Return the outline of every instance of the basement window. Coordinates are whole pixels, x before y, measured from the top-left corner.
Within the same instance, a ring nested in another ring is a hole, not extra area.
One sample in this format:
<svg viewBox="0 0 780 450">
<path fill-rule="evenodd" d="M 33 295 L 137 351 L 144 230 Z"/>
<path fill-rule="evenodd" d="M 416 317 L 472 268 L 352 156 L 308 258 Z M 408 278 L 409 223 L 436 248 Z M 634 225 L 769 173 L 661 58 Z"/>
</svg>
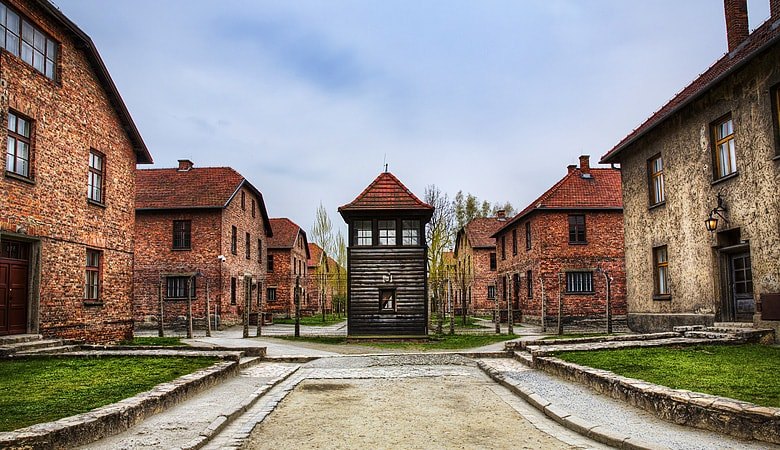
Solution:
<svg viewBox="0 0 780 450">
<path fill-rule="evenodd" d="M 575 272 L 566 272 L 566 294 L 593 293 L 593 274 L 589 271 L 579 271 Z"/>
<path fill-rule="evenodd" d="M 196 286 L 195 277 L 183 276 L 166 277 L 166 298 L 171 299 L 188 299 L 187 287 L 189 286 L 189 298 L 195 298 Z"/>
</svg>

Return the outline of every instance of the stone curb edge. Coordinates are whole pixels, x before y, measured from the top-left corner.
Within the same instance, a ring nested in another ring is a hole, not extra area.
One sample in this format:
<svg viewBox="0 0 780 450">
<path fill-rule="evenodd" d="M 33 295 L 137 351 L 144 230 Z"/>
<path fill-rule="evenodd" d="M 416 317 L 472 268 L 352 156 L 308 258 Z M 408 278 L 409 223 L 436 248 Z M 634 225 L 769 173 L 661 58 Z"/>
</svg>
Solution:
<svg viewBox="0 0 780 450">
<path fill-rule="evenodd" d="M 172 381 L 160 384 L 151 389 L 124 400 L 97 408 L 85 413 L 63 418 L 56 421 L 34 425 L 14 431 L 0 433 L 0 448 L 21 448 L 25 449 L 36 448 L 67 448 L 86 444 L 126 430 L 139 423 L 149 416 L 161 412 L 203 390 L 238 374 L 239 370 L 239 362 L 235 360 L 223 360 L 207 368 L 180 377 Z"/>
<path fill-rule="evenodd" d="M 247 411 L 261 398 L 274 387 L 284 381 L 295 373 L 300 367 L 295 367 L 284 374 L 275 378 L 245 398 L 233 411 L 221 415 L 214 420 L 200 433 L 198 437 L 192 439 L 181 447 L 181 450 L 197 450 L 201 448 L 209 442 L 227 426 Z"/>
<path fill-rule="evenodd" d="M 550 356 L 542 357 L 534 355 L 532 359 L 532 367 L 562 378 L 588 386 L 598 392 L 652 413 L 661 419 L 679 424 L 721 433 L 744 439 L 780 444 L 780 408 L 763 407 L 748 402 L 680 389 L 674 389 L 636 379 L 621 376 L 609 371 L 587 367 L 572 363 Z"/>
<path fill-rule="evenodd" d="M 536 393 L 513 382 L 498 371 L 481 361 L 477 361 L 478 367 L 496 382 L 503 386 L 564 427 L 601 443 L 625 450 L 659 450 L 668 448 L 641 441 L 637 438 L 619 434 L 601 424 L 594 423 L 571 414 L 565 409 L 553 404 Z"/>
</svg>

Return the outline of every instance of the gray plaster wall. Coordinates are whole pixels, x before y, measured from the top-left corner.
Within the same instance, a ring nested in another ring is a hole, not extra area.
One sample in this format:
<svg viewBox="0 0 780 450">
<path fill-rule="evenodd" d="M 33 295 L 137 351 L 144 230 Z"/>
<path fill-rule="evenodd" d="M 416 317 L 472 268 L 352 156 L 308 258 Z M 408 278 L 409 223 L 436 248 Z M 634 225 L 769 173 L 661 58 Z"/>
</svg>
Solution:
<svg viewBox="0 0 780 450">
<path fill-rule="evenodd" d="M 780 160 L 777 155 L 770 90 L 780 82 L 780 43 L 776 45 L 725 79 L 703 96 L 680 110 L 618 155 L 623 172 L 626 271 L 629 323 L 647 332 L 671 327 L 680 320 L 689 323 L 699 316 L 702 324 L 720 319 L 722 295 L 726 294 L 721 274 L 723 262 L 717 250 L 717 235 L 706 231 L 704 223 L 710 210 L 716 206 L 716 195 L 721 192 L 727 209 L 728 225 L 721 220 L 718 231 L 740 227 L 742 241 L 749 241 L 753 270 L 754 293 L 757 300 L 762 293 L 780 292 Z M 738 175 L 713 183 L 711 123 L 730 112 L 734 125 Z M 671 300 L 653 300 L 653 246 L 668 245 Z M 647 161 L 659 152 L 663 156 L 666 203 L 650 209 Z"/>
</svg>

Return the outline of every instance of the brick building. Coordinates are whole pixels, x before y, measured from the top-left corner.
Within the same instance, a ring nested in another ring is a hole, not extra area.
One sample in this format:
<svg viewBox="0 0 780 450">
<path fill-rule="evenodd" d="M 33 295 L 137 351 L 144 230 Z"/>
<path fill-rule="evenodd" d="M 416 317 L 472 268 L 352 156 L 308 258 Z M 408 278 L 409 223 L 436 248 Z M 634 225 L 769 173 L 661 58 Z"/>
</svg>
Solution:
<svg viewBox="0 0 780 450">
<path fill-rule="evenodd" d="M 132 281 L 135 166 L 150 163 L 152 159 L 94 44 L 88 36 L 49 2 L 44 0 L 3 0 L 0 4 L 0 34 L 5 38 L 0 45 L 0 108 L 4 126 L 6 149 L 0 157 L 4 171 L 0 179 L 0 335 L 35 333 L 53 337 L 81 339 L 92 342 L 110 342 L 132 337 Z"/>
<path fill-rule="evenodd" d="M 476 218 L 471 220 L 457 232 L 454 250 L 455 263 L 454 292 L 454 300 L 456 314 L 462 314 L 462 309 L 465 301 L 468 314 L 481 315 L 490 315 L 495 309 L 497 278 L 496 241 L 492 236 L 506 221 L 505 215 L 501 212 L 498 217 L 490 218 Z"/>
<path fill-rule="evenodd" d="M 272 218 L 271 223 L 273 235 L 268 242 L 267 271 L 267 290 L 265 311 L 277 316 L 294 317 L 295 309 L 295 290 L 296 282 L 299 282 L 302 313 L 312 314 L 306 302 L 307 298 L 307 289 L 308 262 L 310 256 L 306 233 L 302 228 L 287 218 Z"/>
<path fill-rule="evenodd" d="M 497 292 L 503 309 L 508 308 L 507 299 L 511 299 L 515 318 L 534 323 L 557 324 L 559 300 L 563 306 L 563 323 L 576 322 L 583 326 L 589 323 L 602 324 L 606 317 L 607 275 L 610 280 L 610 299 L 612 316 L 622 322 L 626 313 L 622 201 L 619 169 L 609 168 L 590 168 L 588 156 L 580 156 L 580 168 L 574 165 L 568 166 L 568 173 L 551 188 L 501 227 L 493 236 L 496 240 L 498 281 Z"/>
<path fill-rule="evenodd" d="M 187 316 L 187 302 L 192 300 L 193 322 L 205 328 L 206 304 L 208 299 L 211 321 L 216 316 L 218 324 L 230 325 L 241 322 L 245 308 L 246 296 L 250 298 L 251 312 L 257 311 L 265 277 L 267 247 L 271 229 L 262 194 L 246 179 L 232 168 L 222 167 L 195 168 L 190 160 L 180 160 L 178 168 L 138 170 L 136 196 L 134 291 L 134 318 L 139 323 L 156 323 L 160 314 L 160 296 L 163 300 L 164 322 L 170 324 Z"/>
<path fill-rule="evenodd" d="M 320 246 L 315 243 L 308 243 L 309 253 L 309 258 L 307 261 L 307 266 L 306 289 L 307 295 L 305 303 L 307 309 L 321 313 L 323 306 L 327 314 L 331 312 L 333 305 L 332 301 L 334 293 L 334 288 L 333 284 L 336 279 L 336 269 L 333 265 L 334 262 Z"/>
<path fill-rule="evenodd" d="M 771 18 L 749 33 L 746 2 L 742 0 L 725 0 L 728 52 L 604 156 L 601 161 L 621 164 L 623 180 L 629 326 L 636 331 L 666 330 L 676 325 L 739 321 L 780 329 L 780 149 L 780 1 L 771 0 Z"/>
</svg>

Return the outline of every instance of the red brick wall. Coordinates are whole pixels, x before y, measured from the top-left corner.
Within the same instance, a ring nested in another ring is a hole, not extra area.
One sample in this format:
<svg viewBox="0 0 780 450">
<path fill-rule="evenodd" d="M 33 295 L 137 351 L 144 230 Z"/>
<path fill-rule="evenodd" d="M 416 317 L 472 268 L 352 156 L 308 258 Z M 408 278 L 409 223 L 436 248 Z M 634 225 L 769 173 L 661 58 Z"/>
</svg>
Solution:
<svg viewBox="0 0 780 450">
<path fill-rule="evenodd" d="M 266 302 L 266 310 L 276 315 L 282 315 L 286 317 L 294 317 L 294 289 L 297 275 L 301 276 L 300 281 L 302 289 L 301 308 L 306 308 L 305 304 L 307 296 L 306 279 L 308 273 L 306 252 L 305 248 L 306 244 L 303 235 L 299 233 L 293 248 L 286 248 L 268 249 L 268 254 L 274 257 L 274 272 L 267 275 L 268 282 L 266 287 L 275 287 L 277 292 L 276 302 Z"/>
<path fill-rule="evenodd" d="M 472 248 L 465 234 L 460 234 L 462 241 L 459 243 L 456 261 L 456 282 L 453 288 L 454 295 L 453 304 L 454 308 L 459 311 L 462 307 L 464 296 L 467 300 L 469 314 L 484 315 L 490 315 L 495 307 L 495 299 L 488 299 L 488 285 L 496 285 L 497 271 L 490 271 L 490 253 L 494 253 L 496 249 Z M 470 293 L 470 302 L 468 301 Z"/>
<path fill-rule="evenodd" d="M 35 7 L 20 1 L 9 1 L 16 9 L 60 43 L 59 82 L 51 81 L 18 58 L 5 51 L 0 52 L 0 77 L 8 84 L 0 98 L 3 125 L 9 108 L 33 119 L 32 143 L 33 147 L 32 184 L 0 175 L 0 239 L 12 237 L 33 240 L 36 254 L 40 254 L 40 267 L 31 269 L 29 331 L 51 336 L 83 339 L 93 342 L 108 342 L 128 338 L 132 335 L 131 295 L 134 207 L 134 173 L 136 158 L 131 144 L 118 117 L 82 51 L 76 48 L 70 36 Z M 87 247 L 103 251 L 102 306 L 84 306 L 84 268 Z M 105 207 L 88 204 L 86 198 L 89 149 L 101 151 L 106 156 Z M 1 151 L 0 164 L 5 168 L 6 151 Z M 5 141 L 6 125 L 0 128 L 1 138 Z"/>
<path fill-rule="evenodd" d="M 600 267 L 612 277 L 610 289 L 612 316 L 622 316 L 626 314 L 625 290 L 625 271 L 622 212 L 586 212 L 586 235 L 587 245 L 569 245 L 568 228 L 568 212 L 537 212 L 531 216 L 531 249 L 526 251 L 525 234 L 525 220 L 516 224 L 518 240 L 518 255 L 512 255 L 511 228 L 503 231 L 507 241 L 506 259 L 502 261 L 500 245 L 498 251 L 498 273 L 500 277 L 517 273 L 521 276 L 519 294 L 514 307 L 519 308 L 525 321 L 537 322 L 541 321 L 542 295 L 542 279 L 544 284 L 545 309 L 548 323 L 557 321 L 559 292 L 564 304 L 564 316 L 570 319 L 602 318 L 606 310 L 606 281 L 603 274 L 595 270 Z M 593 271 L 593 294 L 565 294 L 565 276 L 561 277 L 559 289 L 559 273 L 578 269 Z M 532 270 L 532 298 L 527 297 L 526 272 Z M 497 288 L 499 297 L 502 301 L 502 308 L 506 308 L 506 301 L 503 295 L 502 281 L 498 279 Z M 507 288 L 509 296 L 511 282 Z"/>
<path fill-rule="evenodd" d="M 267 241 L 260 212 L 258 207 L 255 218 L 251 217 L 251 192 L 246 190 L 246 210 L 241 209 L 239 192 L 225 209 L 162 211 L 138 211 L 136 223 L 136 242 L 134 286 L 134 317 L 136 321 L 149 323 L 159 315 L 158 286 L 161 274 L 200 272 L 204 275 L 197 278 L 195 297 L 193 301 L 193 318 L 199 326 L 204 326 L 207 283 L 211 314 L 219 313 L 222 325 L 241 323 L 244 307 L 244 273 L 250 273 L 253 279 L 251 311 L 257 311 L 257 282 L 264 291 L 266 245 Z M 191 250 L 172 250 L 172 228 L 174 220 L 191 220 Z M 186 316 L 187 300 L 164 300 L 165 323 Z M 231 252 L 231 235 L 232 225 L 237 226 L 237 251 L 234 256 Z M 245 234 L 248 230 L 251 236 L 250 243 L 251 249 L 250 260 L 245 258 Z M 236 277 L 236 303 L 231 303 L 231 277 Z M 257 238 L 261 238 L 262 250 L 258 255 Z M 225 263 L 219 262 L 218 255 L 225 255 Z"/>
<path fill-rule="evenodd" d="M 325 306 L 326 312 L 332 311 L 332 299 L 333 289 L 331 280 L 335 275 L 328 272 L 328 268 L 323 265 L 321 271 L 319 270 L 320 266 L 308 266 L 306 277 L 306 290 L 307 294 L 306 303 L 306 308 L 312 311 L 321 313 L 320 306 L 320 299 L 323 289 L 325 294 Z"/>
</svg>

